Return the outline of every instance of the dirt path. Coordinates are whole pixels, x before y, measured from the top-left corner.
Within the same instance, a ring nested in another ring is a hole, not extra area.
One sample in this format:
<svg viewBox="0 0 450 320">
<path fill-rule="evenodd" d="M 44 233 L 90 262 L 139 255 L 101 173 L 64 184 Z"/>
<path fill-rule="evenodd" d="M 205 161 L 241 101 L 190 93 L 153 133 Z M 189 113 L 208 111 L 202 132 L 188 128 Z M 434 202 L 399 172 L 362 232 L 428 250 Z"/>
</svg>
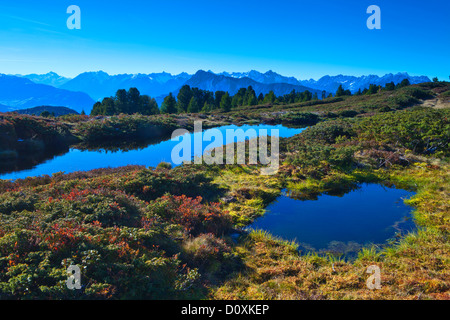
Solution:
<svg viewBox="0 0 450 320">
<path fill-rule="evenodd" d="M 443 100 L 436 98 L 434 99 L 432 99 L 423 101 L 422 106 L 426 107 L 430 107 L 438 109 L 450 108 L 450 100 L 443 101 Z"/>
</svg>

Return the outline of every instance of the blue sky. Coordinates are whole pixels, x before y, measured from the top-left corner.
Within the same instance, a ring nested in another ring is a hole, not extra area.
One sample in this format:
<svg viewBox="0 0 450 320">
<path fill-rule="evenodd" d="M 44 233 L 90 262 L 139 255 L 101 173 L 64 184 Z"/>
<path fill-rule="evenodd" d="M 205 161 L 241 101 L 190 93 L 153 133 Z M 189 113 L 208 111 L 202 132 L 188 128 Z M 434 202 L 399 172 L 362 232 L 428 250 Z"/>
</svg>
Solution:
<svg viewBox="0 0 450 320">
<path fill-rule="evenodd" d="M 159 0 L 96 1 L 92 0 L 57 0 L 23 1 L 19 0 L 0 3 L 0 73 L 19 74 L 55 72 L 72 77 L 82 72 L 103 70 L 111 74 L 163 72 L 178 73 L 185 71 L 191 73 L 201 69 L 217 72 L 228 71 L 271 70 L 301 79 L 318 78 L 324 75 L 348 74 L 355 75 L 405 72 L 448 80 L 450 73 L 450 0 L 411 1 L 399 0 L 279 0 L 275 1 Z M 69 5 L 78 5 L 81 9 L 81 30 L 69 30 L 66 26 L 67 15 L 66 10 Z M 369 15 L 365 12 L 370 5 L 378 5 L 381 9 L 381 30 L 370 30 L 365 26 Z"/>
</svg>

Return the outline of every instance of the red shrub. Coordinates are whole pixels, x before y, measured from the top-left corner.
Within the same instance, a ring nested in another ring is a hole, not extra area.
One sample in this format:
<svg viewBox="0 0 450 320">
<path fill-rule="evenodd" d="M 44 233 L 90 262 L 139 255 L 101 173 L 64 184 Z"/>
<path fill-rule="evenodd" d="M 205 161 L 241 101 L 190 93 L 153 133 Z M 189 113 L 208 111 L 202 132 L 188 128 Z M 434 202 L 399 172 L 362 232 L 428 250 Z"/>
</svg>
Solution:
<svg viewBox="0 0 450 320">
<path fill-rule="evenodd" d="M 155 213 L 174 223 L 179 224 L 183 226 L 188 234 L 196 235 L 203 233 L 224 234 L 231 226 L 231 220 L 227 212 L 222 211 L 218 203 L 212 203 L 208 205 L 202 204 L 202 197 L 191 198 L 184 195 L 180 196 L 168 196 L 166 195 L 155 201 L 150 207 L 154 209 L 161 208 L 163 212 L 159 211 Z"/>
</svg>

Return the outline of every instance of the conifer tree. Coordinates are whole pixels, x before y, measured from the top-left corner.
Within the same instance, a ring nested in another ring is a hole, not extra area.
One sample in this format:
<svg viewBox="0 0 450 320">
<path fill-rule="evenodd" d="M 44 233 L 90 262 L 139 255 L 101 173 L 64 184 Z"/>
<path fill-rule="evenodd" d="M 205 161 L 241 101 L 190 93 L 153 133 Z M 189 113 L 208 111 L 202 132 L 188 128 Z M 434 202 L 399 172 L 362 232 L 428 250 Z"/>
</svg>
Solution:
<svg viewBox="0 0 450 320">
<path fill-rule="evenodd" d="M 164 101 L 161 107 L 161 113 L 170 114 L 178 113 L 177 112 L 177 104 L 176 100 L 173 96 L 171 92 L 169 95 L 165 97 Z"/>
<path fill-rule="evenodd" d="M 227 112 L 231 110 L 231 100 L 230 96 L 228 92 L 226 92 L 222 97 L 220 104 L 220 109 L 221 109 L 225 112 Z"/>
<path fill-rule="evenodd" d="M 188 113 L 198 113 L 200 110 L 200 108 L 198 100 L 196 97 L 192 97 L 189 103 L 187 110 Z"/>
</svg>

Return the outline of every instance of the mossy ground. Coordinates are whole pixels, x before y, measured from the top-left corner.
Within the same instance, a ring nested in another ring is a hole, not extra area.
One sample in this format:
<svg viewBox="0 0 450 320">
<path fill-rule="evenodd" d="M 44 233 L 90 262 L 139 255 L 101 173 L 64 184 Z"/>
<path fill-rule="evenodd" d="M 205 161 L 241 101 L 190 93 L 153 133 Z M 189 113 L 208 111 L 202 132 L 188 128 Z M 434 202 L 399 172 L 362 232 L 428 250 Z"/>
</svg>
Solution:
<svg viewBox="0 0 450 320">
<path fill-rule="evenodd" d="M 450 245 L 448 241 L 450 218 L 449 166 L 447 164 L 437 167 L 425 164 L 420 164 L 407 169 L 358 171 L 346 177 L 351 181 L 357 178 L 361 181 L 375 181 L 413 189 L 418 193 L 406 203 L 414 207 L 414 218 L 419 228 L 418 232 L 412 233 L 382 249 L 373 247 L 363 249 L 356 260 L 349 262 L 334 256 L 311 253 L 299 253 L 297 244 L 279 239 L 263 231 L 254 231 L 242 237 L 240 242 L 234 249 L 244 262 L 245 270 L 233 275 L 222 285 L 211 290 L 211 298 L 216 299 L 443 299 L 450 299 Z M 369 290 L 365 284 L 369 276 L 366 272 L 369 265 L 378 265 L 381 269 L 382 290 Z M 241 171 L 234 178 L 230 171 L 227 175 L 228 181 L 246 181 L 251 178 Z M 304 192 L 310 190 L 315 193 L 321 181 L 309 181 L 302 187 Z M 281 183 L 272 182 L 274 194 L 278 191 Z M 268 184 L 258 181 L 261 188 L 266 189 Z M 259 205 L 251 206 L 257 213 L 260 209 Z M 239 204 L 234 204 L 229 208 L 237 208 Z M 255 182 L 254 187 L 259 188 Z"/>
<path fill-rule="evenodd" d="M 298 244 L 277 238 L 266 232 L 259 230 L 242 235 L 234 249 L 245 265 L 245 269 L 231 275 L 222 285 L 211 288 L 210 299 L 347 299 L 450 299 L 450 245 L 449 241 L 450 221 L 449 130 L 448 109 L 439 112 L 432 109 L 413 109 L 365 116 L 361 118 L 321 124 L 285 142 L 282 154 L 284 163 L 276 177 L 268 178 L 254 176 L 257 172 L 229 170 L 226 175 L 232 193 L 248 181 L 256 189 L 260 188 L 264 193 L 254 190 L 254 194 L 278 194 L 281 188 L 288 188 L 294 197 L 302 199 L 314 199 L 322 193 L 341 194 L 348 192 L 363 182 L 377 183 L 415 191 L 415 195 L 404 203 L 413 207 L 413 217 L 418 229 L 381 247 L 364 247 L 355 260 L 348 260 L 329 254 L 320 254 L 312 252 L 299 252 Z M 381 290 L 370 290 L 366 283 L 370 275 L 366 273 L 370 265 L 377 265 L 381 270 Z M 263 201 L 261 195 L 256 202 L 239 201 L 228 206 L 232 209 L 246 204 L 246 212 L 260 212 Z M 345 157 L 348 149 L 354 155 L 350 158 Z"/>
</svg>

